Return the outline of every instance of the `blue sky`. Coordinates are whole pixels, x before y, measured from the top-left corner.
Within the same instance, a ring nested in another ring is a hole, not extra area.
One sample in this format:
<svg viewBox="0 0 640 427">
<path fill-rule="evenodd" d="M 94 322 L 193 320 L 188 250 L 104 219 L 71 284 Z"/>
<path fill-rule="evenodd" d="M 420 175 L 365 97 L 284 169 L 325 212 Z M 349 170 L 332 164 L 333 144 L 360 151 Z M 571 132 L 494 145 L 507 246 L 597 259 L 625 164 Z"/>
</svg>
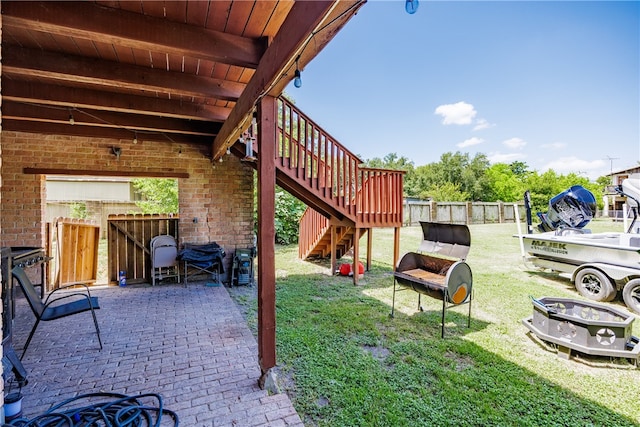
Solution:
<svg viewBox="0 0 640 427">
<path fill-rule="evenodd" d="M 340 142 L 365 159 L 396 153 L 412 160 L 416 166 L 438 161 L 444 152 L 483 153 L 493 162 L 524 161 L 531 169 L 543 172 L 550 168 L 562 174 L 574 172 L 593 179 L 610 172 L 637 165 L 640 159 L 640 2 L 510 1 L 421 1 L 417 13 L 411 16 L 404 11 L 404 1 L 375 1 L 370 0 L 315 59 L 302 70 L 302 88 L 288 85 L 287 92 L 301 109 Z"/>
</svg>

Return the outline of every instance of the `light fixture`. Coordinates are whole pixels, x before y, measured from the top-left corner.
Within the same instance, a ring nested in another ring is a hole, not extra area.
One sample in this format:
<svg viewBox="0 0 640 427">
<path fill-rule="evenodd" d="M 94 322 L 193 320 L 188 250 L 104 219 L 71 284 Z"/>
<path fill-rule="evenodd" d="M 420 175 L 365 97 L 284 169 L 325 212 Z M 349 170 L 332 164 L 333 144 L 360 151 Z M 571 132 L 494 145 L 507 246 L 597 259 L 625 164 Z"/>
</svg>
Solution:
<svg viewBox="0 0 640 427">
<path fill-rule="evenodd" d="M 231 154 L 230 147 L 227 147 L 226 152 L 227 155 L 230 155 Z"/>
<path fill-rule="evenodd" d="M 133 144 L 137 144 L 138 142 L 137 136 L 137 132 L 134 133 Z"/>
<path fill-rule="evenodd" d="M 298 62 L 300 56 L 298 56 L 295 61 L 296 65 L 296 69 L 294 75 L 294 85 L 296 88 L 300 88 L 302 86 L 301 73 L 299 69 Z"/>
<path fill-rule="evenodd" d="M 69 122 L 72 126 L 73 124 L 74 126 L 75 122 L 72 112 L 70 110 L 69 115 Z"/>
<path fill-rule="evenodd" d="M 240 160 L 247 162 L 252 162 L 257 161 L 257 159 L 253 154 L 253 142 L 254 138 L 252 137 L 249 137 L 245 138 L 245 156 Z"/>
<path fill-rule="evenodd" d="M 121 147 L 117 147 L 113 146 L 112 148 L 111 146 L 112 154 L 119 160 L 121 153 L 122 150 Z"/>
<path fill-rule="evenodd" d="M 405 5 L 405 9 L 408 14 L 415 14 L 418 9 L 419 5 L 419 0 L 406 0 Z"/>
</svg>

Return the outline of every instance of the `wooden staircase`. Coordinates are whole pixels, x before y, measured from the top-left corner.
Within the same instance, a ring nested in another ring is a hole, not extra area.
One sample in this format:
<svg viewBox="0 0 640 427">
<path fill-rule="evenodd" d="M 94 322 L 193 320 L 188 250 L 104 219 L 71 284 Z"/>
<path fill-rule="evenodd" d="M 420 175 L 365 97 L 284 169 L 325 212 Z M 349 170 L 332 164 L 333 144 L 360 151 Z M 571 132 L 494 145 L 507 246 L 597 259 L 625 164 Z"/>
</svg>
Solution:
<svg viewBox="0 0 640 427">
<path fill-rule="evenodd" d="M 376 227 L 400 227 L 402 223 L 402 192 L 404 171 L 361 167 L 362 160 L 348 150 L 283 97 L 277 99 L 276 138 L 276 183 L 309 206 L 300 221 L 299 236 L 299 255 L 301 259 L 330 256 L 332 251 L 332 233 L 334 233 L 333 244 L 335 259 L 345 255 L 369 229 Z M 253 152 L 258 153 L 258 145 L 253 141 Z"/>
</svg>

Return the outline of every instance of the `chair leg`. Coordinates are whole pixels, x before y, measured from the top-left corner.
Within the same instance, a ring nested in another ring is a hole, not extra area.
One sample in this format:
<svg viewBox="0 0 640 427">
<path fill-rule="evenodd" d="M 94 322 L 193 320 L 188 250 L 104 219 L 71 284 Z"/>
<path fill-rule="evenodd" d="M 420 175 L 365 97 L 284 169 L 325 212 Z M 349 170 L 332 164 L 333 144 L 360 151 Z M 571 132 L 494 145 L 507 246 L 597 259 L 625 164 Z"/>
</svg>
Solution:
<svg viewBox="0 0 640 427">
<path fill-rule="evenodd" d="M 101 339 L 100 332 L 97 320 L 94 309 L 92 308 L 91 307 L 91 312 L 96 330 L 101 350 L 103 349 L 103 345 Z"/>
<path fill-rule="evenodd" d="M 20 360 L 22 360 L 26 352 L 29 345 L 36 330 L 38 325 L 39 325 L 40 319 L 36 319 L 35 323 L 31 331 L 27 340 L 22 354 L 20 358 Z"/>
<path fill-rule="evenodd" d="M 93 309 L 91 310 L 92 314 L 94 323 L 100 346 L 101 351 L 103 349 L 103 345 L 101 339 L 99 327 L 97 321 L 96 314 L 95 316 L 95 312 Z"/>
</svg>

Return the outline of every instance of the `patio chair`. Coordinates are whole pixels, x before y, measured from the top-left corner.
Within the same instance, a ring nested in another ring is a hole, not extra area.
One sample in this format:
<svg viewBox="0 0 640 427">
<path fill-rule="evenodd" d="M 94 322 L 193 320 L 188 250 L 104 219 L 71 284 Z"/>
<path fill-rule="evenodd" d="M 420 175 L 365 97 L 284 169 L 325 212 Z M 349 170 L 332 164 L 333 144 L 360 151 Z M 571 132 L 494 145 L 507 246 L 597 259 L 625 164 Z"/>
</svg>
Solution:
<svg viewBox="0 0 640 427">
<path fill-rule="evenodd" d="M 70 285 L 59 288 L 51 292 L 43 302 L 24 270 L 20 267 L 13 267 L 12 274 L 19 284 L 36 318 L 35 323 L 26 342 L 21 358 L 23 358 L 38 326 L 41 321 L 49 321 L 88 311 L 91 311 L 101 350 L 103 347 L 100 336 L 100 332 L 95 313 L 95 309 L 99 309 L 98 297 L 91 297 L 89 289 L 87 285 Z M 57 297 L 56 292 L 69 288 L 75 286 L 84 286 L 87 291 L 69 292 Z"/>
<path fill-rule="evenodd" d="M 177 247 L 177 243 L 174 237 L 170 235 L 159 235 L 151 239 L 150 243 L 152 272 L 152 286 L 155 286 L 156 279 L 161 280 L 173 277 L 180 283 L 180 277 L 179 264 L 177 258 L 178 252 Z"/>
</svg>

